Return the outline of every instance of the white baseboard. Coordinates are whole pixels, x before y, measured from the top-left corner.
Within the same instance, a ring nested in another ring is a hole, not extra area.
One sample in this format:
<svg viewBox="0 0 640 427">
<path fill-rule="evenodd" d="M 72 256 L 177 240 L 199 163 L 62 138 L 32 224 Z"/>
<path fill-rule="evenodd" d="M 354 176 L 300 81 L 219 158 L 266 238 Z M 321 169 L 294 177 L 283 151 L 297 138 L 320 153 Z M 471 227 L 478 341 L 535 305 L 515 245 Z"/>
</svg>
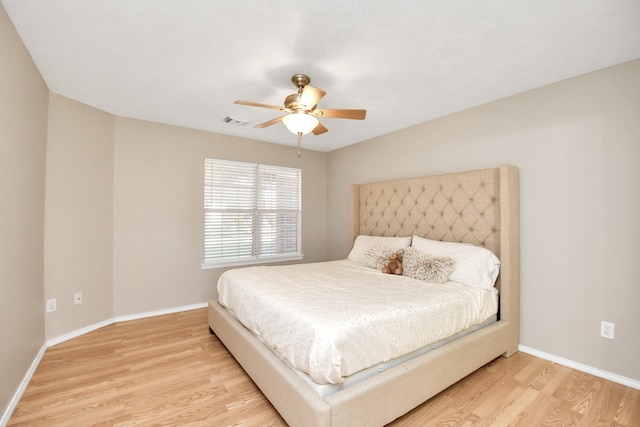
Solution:
<svg viewBox="0 0 640 427">
<path fill-rule="evenodd" d="M 9 420 L 28 385 L 40 362 L 47 348 L 46 344 L 43 344 L 38 352 L 20 384 L 9 403 L 0 420 L 0 426 L 4 427 L 8 424 Z"/>
<path fill-rule="evenodd" d="M 114 323 L 114 319 L 112 318 L 96 323 L 60 336 L 56 337 L 46 341 L 46 347 L 48 348 L 69 340 L 80 336 L 98 329 L 111 324 Z"/>
<path fill-rule="evenodd" d="M 201 303 L 184 306 L 165 309 L 155 311 L 123 316 L 118 316 L 114 318 L 115 323 L 123 322 L 127 321 L 134 320 L 151 317 L 187 311 L 204 308 L 208 307 L 208 302 L 203 302 L 205 303 Z"/>
<path fill-rule="evenodd" d="M 124 316 L 120 316 L 108 319 L 51 339 L 46 341 L 42 346 L 32 363 L 2 416 L 0 419 L 0 427 L 5 427 L 8 423 L 10 418 L 40 362 L 47 348 L 48 348 L 98 329 L 111 324 L 162 315 L 198 309 L 207 307 L 208 302 L 190 305 Z"/>
<path fill-rule="evenodd" d="M 47 348 L 85 334 L 111 324 L 146 318 L 198 309 L 207 307 L 208 302 L 195 304 L 165 309 L 123 316 L 117 316 L 71 332 L 47 341 Z"/>
<path fill-rule="evenodd" d="M 540 358 L 590 374 L 594 376 L 602 378 L 636 389 L 640 390 L 640 381 L 602 370 L 570 360 L 548 353 L 537 350 L 523 345 L 519 345 L 518 349 L 523 352 Z"/>
</svg>

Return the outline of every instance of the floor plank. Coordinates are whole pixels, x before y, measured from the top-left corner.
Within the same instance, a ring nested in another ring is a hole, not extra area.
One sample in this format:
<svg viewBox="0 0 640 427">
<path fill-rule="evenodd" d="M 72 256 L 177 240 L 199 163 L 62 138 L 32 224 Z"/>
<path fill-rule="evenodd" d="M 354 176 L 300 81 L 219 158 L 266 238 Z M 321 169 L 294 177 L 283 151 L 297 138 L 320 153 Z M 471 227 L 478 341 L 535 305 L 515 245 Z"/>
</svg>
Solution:
<svg viewBox="0 0 640 427">
<path fill-rule="evenodd" d="M 208 332 L 206 308 L 110 325 L 47 349 L 7 426 L 258 426 L 281 427 L 287 425 L 221 343 Z M 426 426 L 597 426 L 640 427 L 640 391 L 585 374 L 524 353 L 517 353 L 509 359 L 498 358 L 389 425 L 393 427 Z"/>
</svg>

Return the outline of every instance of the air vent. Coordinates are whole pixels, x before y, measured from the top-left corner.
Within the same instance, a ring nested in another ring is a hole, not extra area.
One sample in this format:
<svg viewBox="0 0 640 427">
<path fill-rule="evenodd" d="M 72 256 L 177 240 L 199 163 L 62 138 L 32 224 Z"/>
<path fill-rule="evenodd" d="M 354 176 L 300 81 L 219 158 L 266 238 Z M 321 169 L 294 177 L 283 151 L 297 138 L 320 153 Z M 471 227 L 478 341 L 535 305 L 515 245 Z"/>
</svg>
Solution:
<svg viewBox="0 0 640 427">
<path fill-rule="evenodd" d="M 239 126 L 243 126 L 249 123 L 250 123 L 250 121 L 244 120 L 229 116 L 228 116 L 224 118 L 224 122 L 227 123 L 233 124 Z"/>
</svg>

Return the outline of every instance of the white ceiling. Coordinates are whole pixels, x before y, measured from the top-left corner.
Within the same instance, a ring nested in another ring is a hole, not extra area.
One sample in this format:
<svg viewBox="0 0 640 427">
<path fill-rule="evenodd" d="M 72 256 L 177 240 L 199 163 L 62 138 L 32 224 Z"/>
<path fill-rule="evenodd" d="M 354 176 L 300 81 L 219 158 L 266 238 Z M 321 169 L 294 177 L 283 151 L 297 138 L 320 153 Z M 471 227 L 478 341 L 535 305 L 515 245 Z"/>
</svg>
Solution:
<svg viewBox="0 0 640 427">
<path fill-rule="evenodd" d="M 261 130 L 252 126 L 276 117 L 280 112 L 233 104 L 236 98 L 280 106 L 287 95 L 296 91 L 289 78 L 295 73 L 310 75 L 311 84 L 328 92 L 319 108 L 367 108 L 366 120 L 322 119 L 329 133 L 303 137 L 304 148 L 328 151 L 527 90 L 631 60 L 640 58 L 640 1 L 636 0 L 375 0 L 329 1 L 243 0 L 1 0 L 50 90 L 113 114 L 294 146 L 297 139 L 281 123 Z M 252 122 L 241 127 L 222 121 L 228 116 Z"/>
</svg>

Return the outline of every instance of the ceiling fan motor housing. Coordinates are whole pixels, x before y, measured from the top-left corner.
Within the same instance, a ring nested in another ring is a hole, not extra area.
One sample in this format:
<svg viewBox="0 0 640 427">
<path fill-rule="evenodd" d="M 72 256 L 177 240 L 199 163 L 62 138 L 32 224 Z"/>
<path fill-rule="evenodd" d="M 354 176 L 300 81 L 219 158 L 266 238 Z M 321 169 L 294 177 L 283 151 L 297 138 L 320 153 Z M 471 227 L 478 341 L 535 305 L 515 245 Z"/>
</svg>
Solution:
<svg viewBox="0 0 640 427">
<path fill-rule="evenodd" d="M 284 105 L 287 110 L 297 111 L 301 110 L 306 111 L 310 109 L 310 106 L 302 104 L 301 99 L 301 93 L 295 93 L 290 95 L 285 98 Z"/>
</svg>

